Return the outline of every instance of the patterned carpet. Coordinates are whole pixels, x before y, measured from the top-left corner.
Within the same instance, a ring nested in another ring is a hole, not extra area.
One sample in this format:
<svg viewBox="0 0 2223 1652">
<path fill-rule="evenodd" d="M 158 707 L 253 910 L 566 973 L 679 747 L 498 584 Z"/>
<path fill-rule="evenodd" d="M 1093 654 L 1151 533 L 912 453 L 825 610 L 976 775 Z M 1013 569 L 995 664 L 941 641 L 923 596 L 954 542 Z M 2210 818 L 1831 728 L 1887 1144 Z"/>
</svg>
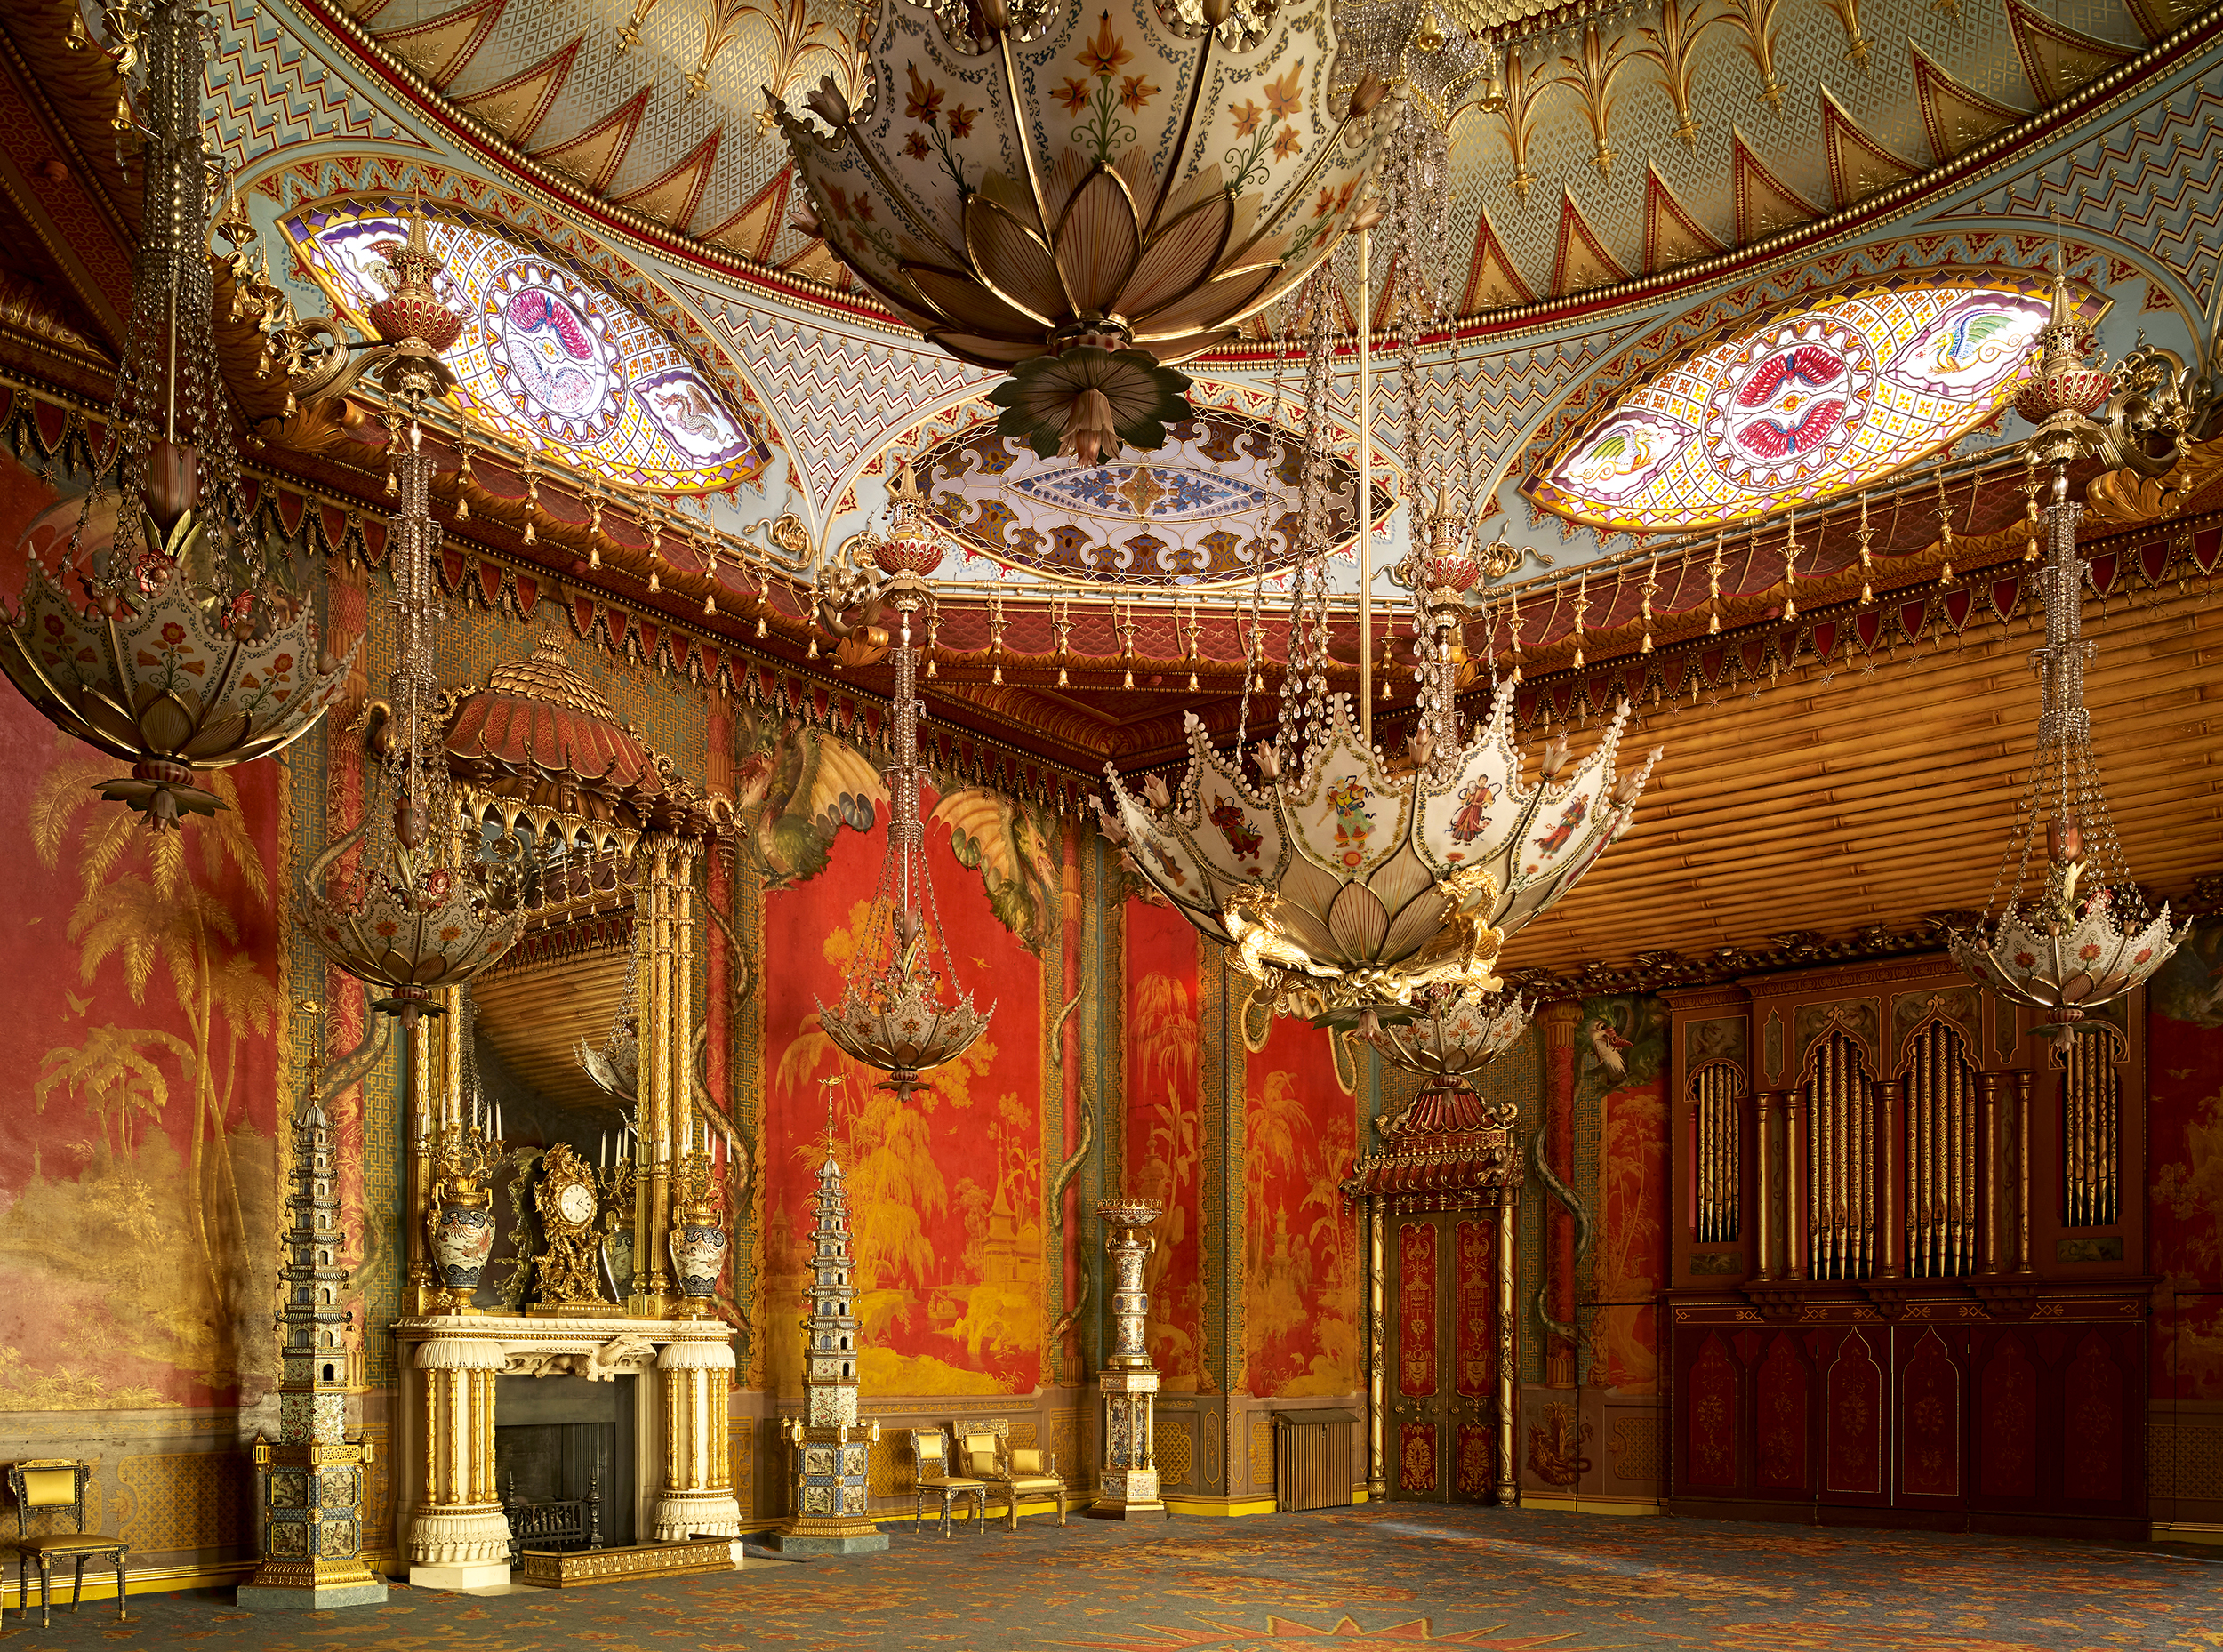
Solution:
<svg viewBox="0 0 2223 1652">
<path fill-rule="evenodd" d="M 244 1613 L 217 1592 L 136 1598 L 126 1625 L 102 1602 L 45 1631 L 12 1613 L 0 1633 L 12 1652 L 119 1647 L 222 1652 L 726 1652 L 763 1647 L 848 1652 L 943 1648 L 984 1652 L 1328 1652 L 1327 1641 L 1368 1652 L 1416 1652 L 1448 1645 L 1510 1651 L 1592 1652 L 1657 1647 L 1726 1652 L 2067 1652 L 2119 1648 L 2223 1649 L 2223 1554 L 1956 1536 L 1387 1505 L 1328 1512 L 1152 1525 L 1028 1520 L 1018 1532 L 912 1537 L 900 1529 L 888 1553 L 801 1563 L 753 1560 L 743 1574 L 473 1599 L 396 1587 L 389 1605 L 309 1619 Z"/>
</svg>

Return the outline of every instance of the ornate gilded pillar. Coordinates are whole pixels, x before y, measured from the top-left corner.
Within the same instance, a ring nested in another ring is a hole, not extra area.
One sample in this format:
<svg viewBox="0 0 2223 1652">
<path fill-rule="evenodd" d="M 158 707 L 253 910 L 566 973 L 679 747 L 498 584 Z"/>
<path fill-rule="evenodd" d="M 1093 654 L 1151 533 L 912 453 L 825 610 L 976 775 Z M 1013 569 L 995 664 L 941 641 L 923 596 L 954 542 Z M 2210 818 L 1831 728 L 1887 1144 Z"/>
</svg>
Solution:
<svg viewBox="0 0 2223 1652">
<path fill-rule="evenodd" d="M 2031 1119 L 2034 1076 L 2026 1071 L 2018 1071 L 2012 1075 L 2015 1100 L 2009 1137 L 2014 1160 L 2006 1180 L 2011 1210 L 2008 1225 L 2008 1252 L 2014 1273 L 2034 1272 L 2031 1256 L 2029 1211 L 2030 1206 Z"/>
<path fill-rule="evenodd" d="M 1517 1456 L 1519 1393 L 1517 1285 L 1515 1250 L 1517 1201 L 1513 1189 L 1505 1190 L 1497 1207 L 1497 1499 L 1501 1505 L 1514 1506 L 1521 1501 Z M 1380 1406 L 1373 1407 L 1375 1431 L 1378 1440 Z"/>
<path fill-rule="evenodd" d="M 1545 1034 L 1546 1096 L 1545 1140 L 1548 1155 L 1563 1183 L 1574 1186 L 1574 1138 L 1575 1037 L 1581 1014 L 1579 1004 L 1561 1000 L 1552 1003 L 1536 1018 Z M 1573 1214 L 1554 1200 L 1545 1204 L 1544 1243 L 1551 1317 L 1560 1327 L 1574 1327 L 1577 1314 L 1576 1224 Z M 1554 1330 L 1547 1338 L 1544 1366 L 1545 1383 L 1554 1388 L 1573 1388 L 1577 1373 L 1577 1350 L 1569 1337 Z"/>
<path fill-rule="evenodd" d="M 1781 1091 L 1764 1089 L 1754 1091 L 1755 1129 L 1754 1134 L 1758 1207 L 1755 1223 L 1756 1260 L 1755 1280 L 1770 1283 L 1784 1276 L 1784 1236 L 1779 1225 L 1782 1187 L 1786 1169 Z"/>
<path fill-rule="evenodd" d="M 1147 1340 L 1148 1291 L 1144 1282 L 1144 1263 L 1157 1242 L 1146 1231 L 1163 1211 L 1156 1200 L 1120 1199 L 1099 1206 L 1110 1266 L 1113 1346 L 1098 1379 L 1104 1409 L 1104 1454 L 1092 1513 L 1121 1520 L 1146 1512 L 1164 1513 L 1153 1451 L 1154 1399 L 1160 1379 L 1151 1362 Z"/>
<path fill-rule="evenodd" d="M 656 1369 L 662 1386 L 666 1480 L 654 1511 L 655 1541 L 672 1542 L 697 1536 L 740 1536 L 741 1516 L 730 1480 L 728 1394 L 736 1362 L 729 1340 L 678 1340 L 667 1344 L 658 1357 Z"/>
<path fill-rule="evenodd" d="M 422 1344 L 416 1358 L 423 1392 L 424 1496 L 411 1523 L 409 1540 L 412 1586 L 453 1589 L 486 1587 L 508 1583 L 510 1534 L 495 1483 L 494 1448 L 495 1379 L 505 1363 L 499 1343 L 462 1337 L 437 1337 Z"/>
<path fill-rule="evenodd" d="M 410 1037 L 411 1095 L 407 1207 L 404 1228 L 406 1243 L 406 1304 L 411 1314 L 438 1312 L 437 1300 L 444 1293 L 428 1250 L 428 1227 L 434 1143 L 447 1112 L 444 1097 L 436 1113 L 433 1076 L 427 1056 L 434 1025 L 453 1033 L 458 991 L 450 988 L 441 994 L 444 1014 L 436 1023 L 421 1019 Z M 452 1057 L 443 1076 L 452 1087 L 460 1087 L 461 1063 Z"/>
<path fill-rule="evenodd" d="M 1807 1232 L 1801 1206 L 1802 1182 L 1802 1168 L 1807 1154 L 1805 1092 L 1802 1086 L 1782 1091 L 1785 1151 L 1781 1207 L 1784 1215 L 1783 1278 L 1788 1280 L 1804 1280 L 1810 1277 L 1810 1236 Z"/>
<path fill-rule="evenodd" d="M 1387 1496 L 1384 1416 L 1386 1406 L 1386 1298 L 1385 1210 L 1384 1199 L 1376 1195 L 1365 1200 L 1364 1214 L 1367 1255 L 1367 1316 L 1368 1334 L 1368 1481 L 1369 1499 L 1379 1502 Z"/>
<path fill-rule="evenodd" d="M 1901 1124 L 1905 1080 L 1890 1079 L 1873 1082 L 1874 1142 L 1874 1155 L 1879 1226 L 1879 1278 L 1890 1281 L 1905 1276 L 1906 1159 L 1905 1138 Z"/>
<path fill-rule="evenodd" d="M 1979 1102 L 1978 1144 L 1980 1213 L 1977 1273 L 1992 1275 L 2001 1271 L 2008 1199 L 2006 1140 L 2002 1135 L 2002 1116 L 2012 1117 L 2007 1097 L 2009 1074 L 1985 1071 L 1977 1076 Z"/>
</svg>

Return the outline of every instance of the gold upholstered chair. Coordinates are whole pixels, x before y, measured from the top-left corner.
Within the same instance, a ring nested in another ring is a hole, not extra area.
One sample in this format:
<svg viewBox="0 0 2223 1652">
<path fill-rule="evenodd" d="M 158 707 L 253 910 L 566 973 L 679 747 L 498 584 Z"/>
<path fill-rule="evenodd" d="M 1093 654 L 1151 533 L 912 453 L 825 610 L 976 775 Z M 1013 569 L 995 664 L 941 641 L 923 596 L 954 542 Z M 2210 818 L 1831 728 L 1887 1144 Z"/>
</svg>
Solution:
<svg viewBox="0 0 2223 1652">
<path fill-rule="evenodd" d="M 85 1563 L 94 1558 L 112 1558 L 116 1575 L 119 1620 L 127 1620 L 125 1564 L 129 1544 L 119 1539 L 86 1528 L 85 1503 L 92 1466 L 84 1461 L 33 1459 L 10 1464 L 7 1480 L 17 1509 L 19 1598 L 28 1620 L 28 1566 L 35 1558 L 41 1580 L 42 1625 L 50 1627 L 52 1566 L 57 1558 L 76 1562 L 71 1611 L 80 1604 Z M 57 1525 L 57 1511 L 69 1511 L 68 1529 L 41 1529 Z"/>
<path fill-rule="evenodd" d="M 978 1420 L 966 1426 L 959 1434 L 963 1466 L 975 1477 L 984 1480 L 991 1490 L 1001 1489 L 1007 1502 L 1007 1529 L 1015 1531 L 1020 1500 L 1025 1496 L 1050 1496 L 1061 1527 L 1067 1523 L 1063 1481 L 1055 1472 L 1055 1454 L 1034 1448 L 1015 1448 L 1008 1446 L 1008 1419 Z"/>
<path fill-rule="evenodd" d="M 932 1494 L 940 1497 L 942 1534 L 950 1535 L 953 1503 L 968 1496 L 974 1499 L 975 1521 L 984 1535 L 986 1520 L 986 1485 L 983 1480 L 954 1472 L 947 1450 L 947 1439 L 941 1428 L 909 1430 L 915 1466 L 914 1534 L 919 1529 L 925 1497 Z"/>
</svg>

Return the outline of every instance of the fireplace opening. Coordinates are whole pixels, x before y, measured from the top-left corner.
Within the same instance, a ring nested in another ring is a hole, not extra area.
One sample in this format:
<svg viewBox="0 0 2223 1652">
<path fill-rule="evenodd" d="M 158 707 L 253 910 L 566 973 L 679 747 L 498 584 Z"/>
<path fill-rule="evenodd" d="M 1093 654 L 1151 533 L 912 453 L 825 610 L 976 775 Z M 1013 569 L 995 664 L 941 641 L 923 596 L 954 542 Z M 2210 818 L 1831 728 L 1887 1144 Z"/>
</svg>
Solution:
<svg viewBox="0 0 2223 1652">
<path fill-rule="evenodd" d="M 496 1378 L 495 1479 L 519 1547 L 574 1549 L 592 1546 L 590 1536 L 605 1548 L 636 1544 L 635 1380 L 590 1381 L 576 1376 L 506 1375 Z"/>
</svg>

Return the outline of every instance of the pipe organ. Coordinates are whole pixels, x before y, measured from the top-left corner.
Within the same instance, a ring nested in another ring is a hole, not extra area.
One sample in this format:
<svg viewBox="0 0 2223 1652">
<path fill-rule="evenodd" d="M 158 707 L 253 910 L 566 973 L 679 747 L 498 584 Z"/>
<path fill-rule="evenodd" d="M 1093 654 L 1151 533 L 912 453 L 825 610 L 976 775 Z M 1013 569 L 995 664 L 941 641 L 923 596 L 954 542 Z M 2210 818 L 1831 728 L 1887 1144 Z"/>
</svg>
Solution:
<svg viewBox="0 0 2223 1652">
<path fill-rule="evenodd" d="M 2144 1002 L 2139 994 L 2058 1035 L 1970 982 L 1940 957 L 1815 969 L 1664 994 L 1672 1012 L 1673 1232 L 1669 1302 L 1670 1510 L 1681 1514 L 1873 1522 L 1894 1510 L 1968 1528 L 2142 1536 L 2146 1512 L 2144 1448 L 2148 1315 L 2142 1200 L 2123 1194 L 2143 1183 Z"/>
</svg>

